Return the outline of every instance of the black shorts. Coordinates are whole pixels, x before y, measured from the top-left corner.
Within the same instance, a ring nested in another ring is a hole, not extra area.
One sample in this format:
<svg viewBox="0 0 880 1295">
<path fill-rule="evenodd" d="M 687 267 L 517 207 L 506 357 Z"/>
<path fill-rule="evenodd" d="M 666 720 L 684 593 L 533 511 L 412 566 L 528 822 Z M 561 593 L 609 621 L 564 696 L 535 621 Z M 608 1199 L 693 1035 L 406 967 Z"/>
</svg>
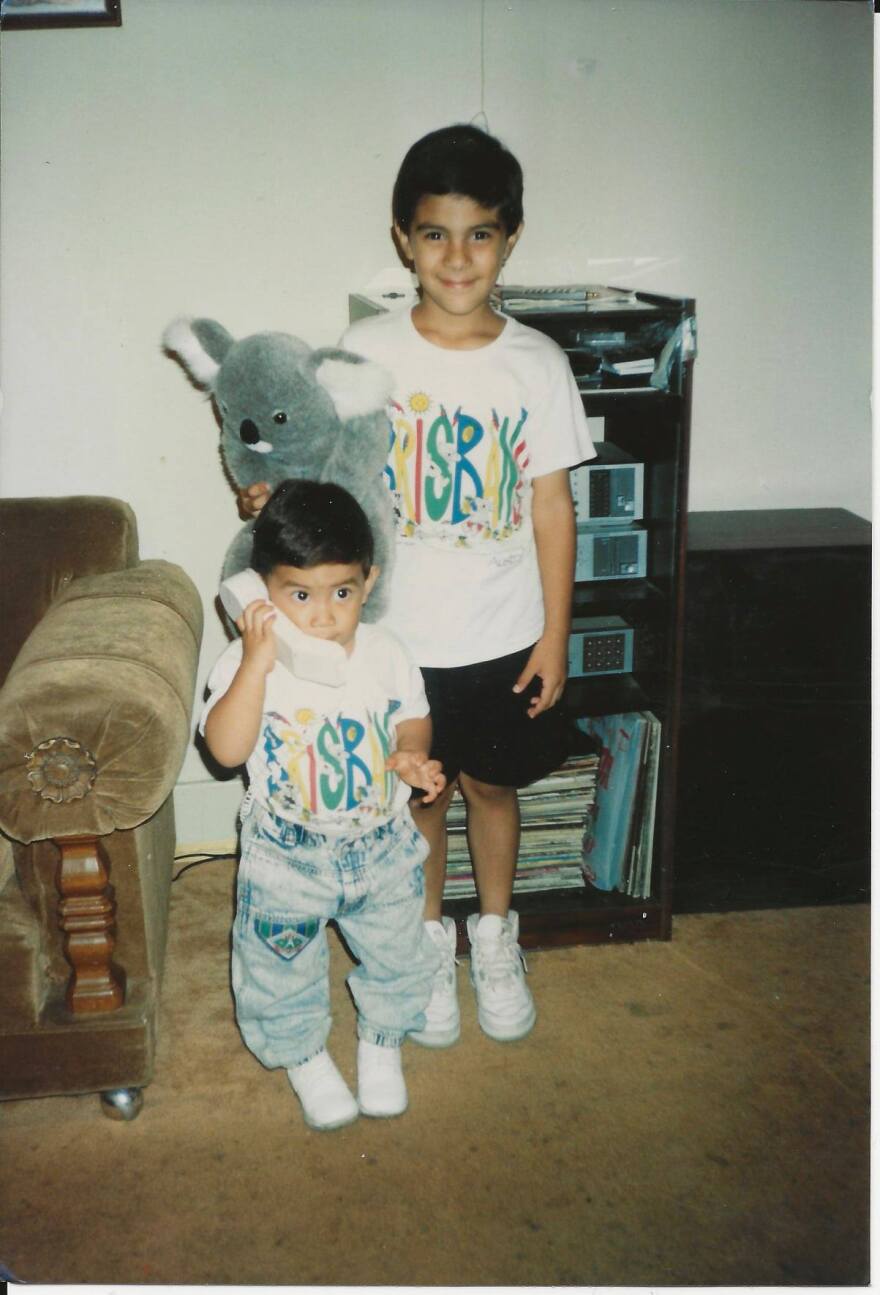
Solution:
<svg viewBox="0 0 880 1295">
<path fill-rule="evenodd" d="M 570 753 L 572 736 L 570 722 L 559 705 L 531 719 L 527 713 L 531 698 L 541 689 L 538 675 L 519 695 L 511 691 L 532 650 L 528 648 L 500 658 L 459 667 L 421 668 L 433 725 L 432 757 L 441 761 L 448 782 L 452 782 L 461 771 L 480 781 L 496 786 L 523 787 L 557 769 Z"/>
</svg>

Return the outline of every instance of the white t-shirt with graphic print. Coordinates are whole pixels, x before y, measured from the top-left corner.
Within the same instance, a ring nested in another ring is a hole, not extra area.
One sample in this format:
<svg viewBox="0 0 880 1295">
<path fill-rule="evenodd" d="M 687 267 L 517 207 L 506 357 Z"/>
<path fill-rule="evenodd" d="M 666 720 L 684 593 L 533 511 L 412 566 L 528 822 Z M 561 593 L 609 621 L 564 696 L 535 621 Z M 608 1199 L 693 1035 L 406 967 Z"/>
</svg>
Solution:
<svg viewBox="0 0 880 1295">
<path fill-rule="evenodd" d="M 451 667 L 493 659 L 532 645 L 544 630 L 544 608 L 531 514 L 533 479 L 595 457 L 581 400 L 564 352 L 552 339 L 510 317 L 490 345 L 471 350 L 445 349 L 426 340 L 417 332 L 408 307 L 358 321 L 344 333 L 340 345 L 386 367 L 395 377 L 389 412 L 391 431 L 386 477 L 392 495 L 398 535 L 386 623 L 401 637 L 421 667 Z"/>
<path fill-rule="evenodd" d="M 398 814 L 410 800 L 411 788 L 384 765 L 389 754 L 396 749 L 396 726 L 404 720 L 425 717 L 429 712 L 420 671 L 412 663 L 402 644 L 382 626 L 358 625 L 352 654 L 347 658 L 345 682 L 337 688 L 298 679 L 277 663 L 267 677 L 264 709 L 257 743 L 247 762 L 250 790 L 259 804 L 277 816 L 329 836 L 358 835 L 374 830 Z M 208 677 L 209 694 L 198 725 L 203 734 L 208 713 L 230 686 L 242 659 L 242 641 L 238 638 L 226 647 Z"/>
</svg>

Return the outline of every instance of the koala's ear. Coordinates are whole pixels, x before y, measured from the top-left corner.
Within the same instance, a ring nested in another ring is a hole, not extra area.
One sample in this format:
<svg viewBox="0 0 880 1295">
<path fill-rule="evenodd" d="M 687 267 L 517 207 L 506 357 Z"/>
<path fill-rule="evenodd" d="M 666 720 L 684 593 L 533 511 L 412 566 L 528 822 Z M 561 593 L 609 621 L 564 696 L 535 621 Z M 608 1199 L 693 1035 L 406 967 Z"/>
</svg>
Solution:
<svg viewBox="0 0 880 1295">
<path fill-rule="evenodd" d="M 391 392 L 393 384 L 391 375 L 381 366 L 345 351 L 328 348 L 314 352 L 312 360 L 315 365 L 315 379 L 329 394 L 338 415 L 342 420 L 374 413 L 383 408 Z"/>
<path fill-rule="evenodd" d="M 187 317 L 179 317 L 166 328 L 162 339 L 164 347 L 178 358 L 189 375 L 202 388 L 210 388 L 223 360 L 234 340 L 225 328 L 215 321 L 208 319 L 194 319 Z"/>
</svg>

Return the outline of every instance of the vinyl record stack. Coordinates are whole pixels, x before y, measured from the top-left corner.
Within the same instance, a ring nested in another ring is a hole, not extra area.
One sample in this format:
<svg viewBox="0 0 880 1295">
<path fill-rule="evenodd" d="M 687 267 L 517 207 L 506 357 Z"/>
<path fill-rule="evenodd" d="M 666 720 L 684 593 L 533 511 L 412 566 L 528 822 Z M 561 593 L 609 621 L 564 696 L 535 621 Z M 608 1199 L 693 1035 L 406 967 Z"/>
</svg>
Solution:
<svg viewBox="0 0 880 1295">
<path fill-rule="evenodd" d="M 584 838 L 584 871 L 589 882 L 599 891 L 615 890 L 634 897 L 648 897 L 651 892 L 651 873 L 661 735 L 661 725 L 653 713 L 644 711 L 579 719 L 578 726 L 600 745 L 598 784 Z"/>
<path fill-rule="evenodd" d="M 560 769 L 519 791 L 522 828 L 514 893 L 559 890 L 584 889 L 583 854 L 584 833 L 595 798 L 599 755 L 590 749 L 571 756 Z M 450 806 L 447 819 L 448 839 L 448 862 L 445 898 L 454 899 L 476 895 L 476 889 L 466 836 L 466 806 L 458 790 Z"/>
</svg>

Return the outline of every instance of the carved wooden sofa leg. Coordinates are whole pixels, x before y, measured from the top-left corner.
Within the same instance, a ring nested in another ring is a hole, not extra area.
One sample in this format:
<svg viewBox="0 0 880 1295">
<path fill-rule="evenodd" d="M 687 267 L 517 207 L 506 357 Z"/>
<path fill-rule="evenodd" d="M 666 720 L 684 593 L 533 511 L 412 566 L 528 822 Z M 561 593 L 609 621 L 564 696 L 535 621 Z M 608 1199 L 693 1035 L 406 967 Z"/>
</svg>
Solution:
<svg viewBox="0 0 880 1295">
<path fill-rule="evenodd" d="M 105 852 L 99 840 L 92 836 L 65 837 L 57 841 L 61 856 L 57 882 L 59 893 L 59 924 L 64 936 L 64 951 L 72 970 L 66 993 L 66 1005 L 73 1014 L 79 1016 L 114 1011 L 125 1002 L 125 974 L 112 963 L 112 954 L 115 943 L 115 920 L 116 906 Z M 110 1119 L 129 1122 L 136 1118 L 143 1106 L 143 1093 L 139 1087 L 113 1089 L 101 1094 L 101 1110 Z"/>
<path fill-rule="evenodd" d="M 113 1011 L 123 1005 L 125 997 L 124 975 L 111 961 L 115 940 L 115 904 L 106 855 L 98 838 L 91 836 L 70 836 L 57 841 L 61 856 L 57 882 L 60 895 L 59 924 L 64 934 L 64 951 L 73 971 L 65 994 L 67 1007 L 75 1015 Z"/>
</svg>

